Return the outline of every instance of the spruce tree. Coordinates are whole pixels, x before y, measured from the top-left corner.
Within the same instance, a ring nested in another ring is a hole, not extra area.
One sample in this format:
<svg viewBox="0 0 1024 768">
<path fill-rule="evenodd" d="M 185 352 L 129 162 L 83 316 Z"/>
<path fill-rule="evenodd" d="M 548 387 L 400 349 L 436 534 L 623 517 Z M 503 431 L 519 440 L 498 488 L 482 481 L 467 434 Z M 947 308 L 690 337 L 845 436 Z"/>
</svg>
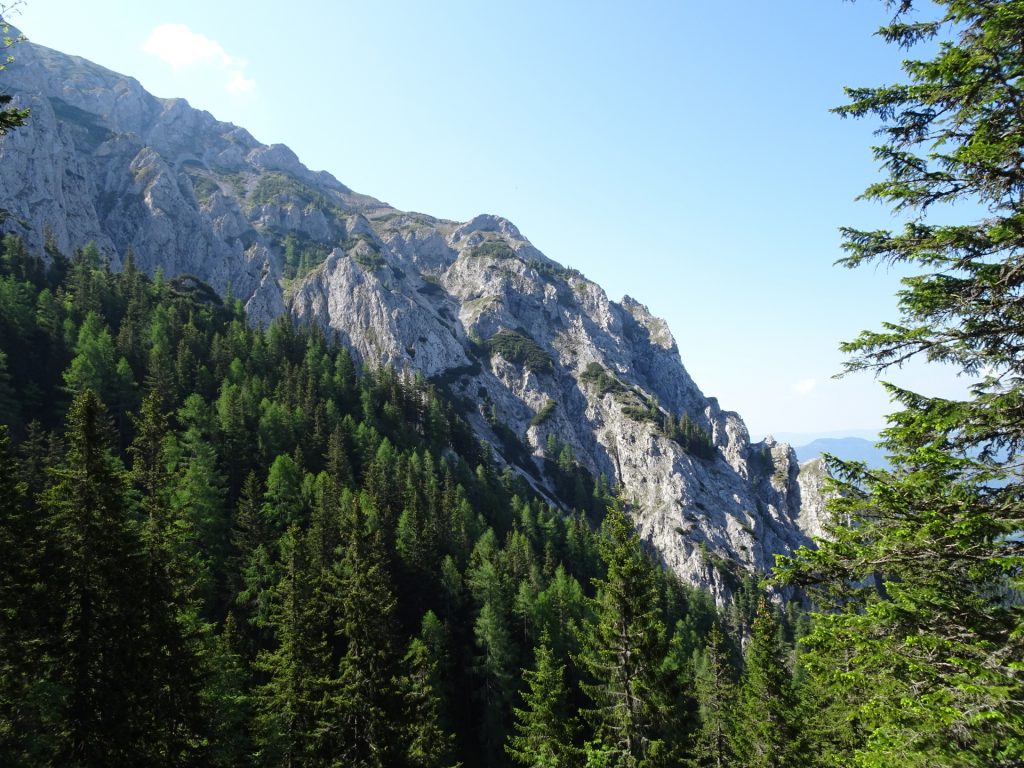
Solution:
<svg viewBox="0 0 1024 768">
<path fill-rule="evenodd" d="M 74 350 L 75 355 L 64 374 L 64 384 L 71 393 L 77 393 L 90 388 L 108 404 L 113 399 L 115 386 L 118 377 L 114 343 L 109 331 L 100 316 L 93 312 L 88 312 L 79 330 Z"/>
<path fill-rule="evenodd" d="M 11 426 L 17 422 L 20 408 L 11 381 L 11 375 L 9 371 L 8 358 L 7 353 L 0 349 L 0 424 Z"/>
<path fill-rule="evenodd" d="M 0 562 L 3 566 L 0 570 L 0 763 L 17 768 L 46 764 L 52 757 L 55 715 L 51 699 L 56 690 L 45 674 L 44 655 L 47 645 L 49 627 L 43 607 L 48 600 L 45 584 L 47 574 L 44 568 L 46 550 L 37 511 L 27 498 L 27 485 L 19 479 L 19 465 L 11 453 L 6 425 L 0 425 Z"/>
<path fill-rule="evenodd" d="M 778 623 L 768 602 L 763 597 L 759 603 L 749 643 L 744 658 L 744 666 L 733 717 L 731 744 L 735 757 L 735 765 L 745 768 L 783 768 L 800 764 L 794 760 L 797 734 L 795 723 L 796 708 L 791 676 L 786 664 L 786 650 L 781 641 Z"/>
<path fill-rule="evenodd" d="M 583 713 L 593 729 L 593 739 L 586 745 L 589 764 L 630 768 L 667 764 L 669 748 L 664 738 L 663 728 L 669 720 L 661 665 L 667 650 L 665 628 L 660 615 L 658 594 L 653 565 L 641 549 L 639 538 L 621 505 L 617 504 L 608 509 L 597 545 L 608 575 L 603 579 L 594 579 L 597 595 L 589 601 L 592 617 L 581 629 L 581 651 L 576 660 L 591 680 L 581 685 L 593 705 Z"/>
<path fill-rule="evenodd" d="M 544 632 L 548 635 L 550 646 L 557 658 L 567 658 L 579 649 L 578 641 L 579 627 L 585 612 L 585 600 L 582 585 L 566 571 L 563 565 L 559 564 L 550 582 L 545 589 L 537 595 L 535 610 Z"/>
<path fill-rule="evenodd" d="M 419 636 L 413 638 L 401 663 L 403 672 L 398 682 L 404 701 L 404 723 L 402 727 L 405 750 L 405 763 L 412 768 L 439 768 L 452 763 L 453 735 L 445 729 L 442 669 L 442 660 L 438 656 L 438 649 L 432 646 L 430 635 L 438 621 L 431 613 L 427 613 Z"/>
<path fill-rule="evenodd" d="M 154 659 L 153 650 L 177 647 L 176 638 L 158 636 L 161 631 L 174 627 L 174 617 L 159 613 L 166 602 L 155 603 L 149 595 L 145 551 L 131 507 L 124 469 L 109 449 L 109 429 L 103 405 L 88 388 L 75 398 L 68 416 L 68 452 L 64 465 L 55 471 L 55 482 L 42 499 L 60 570 L 54 585 L 53 610 L 61 620 L 52 653 L 55 677 L 64 691 L 57 760 L 67 766 L 130 764 L 170 765 L 187 762 L 199 735 L 190 730 L 189 713 L 159 709 L 159 695 L 171 682 L 162 676 L 176 665 L 189 664 L 188 659 Z"/>
<path fill-rule="evenodd" d="M 898 408 L 881 440 L 891 463 L 886 471 L 832 463 L 842 494 L 833 507 L 837 522 L 820 548 L 786 564 L 781 575 L 792 583 L 810 586 L 823 609 L 808 639 L 808 662 L 831 674 L 817 678 L 837 692 L 855 692 L 854 714 L 865 731 L 850 760 L 856 765 L 949 766 L 1014 766 L 1024 760 L 1024 605 L 1019 598 L 1024 561 L 1020 532 L 1024 527 L 1020 457 L 1024 442 L 1020 405 L 1024 389 L 1024 359 L 1020 313 L 1024 251 L 1024 93 L 1022 89 L 1024 4 L 1021 0 L 899 0 L 893 20 L 878 32 L 888 42 L 924 56 L 905 60 L 906 83 L 848 89 L 849 103 L 836 111 L 842 116 L 880 120 L 874 155 L 885 175 L 862 196 L 888 205 L 907 221 L 899 231 L 844 229 L 845 266 L 884 265 L 909 270 L 899 297 L 900 318 L 843 345 L 851 357 L 847 369 L 880 373 L 913 359 L 940 362 L 975 378 L 966 396 L 942 399 L 888 385 Z"/>
<path fill-rule="evenodd" d="M 213 768 L 244 768 L 252 764 L 254 748 L 252 731 L 253 719 L 252 673 L 245 661 L 242 642 L 233 614 L 229 613 L 220 632 L 212 641 L 203 661 L 208 670 L 208 681 L 203 690 L 202 702 L 209 733 L 208 761 Z"/>
<path fill-rule="evenodd" d="M 361 768 L 381 768 L 396 763 L 401 752 L 398 717 L 402 707 L 402 697 L 396 682 L 397 650 L 396 602 L 393 583 L 372 503 L 367 495 L 355 496 L 346 492 L 341 503 L 342 537 L 342 555 L 334 567 L 331 591 L 336 600 L 336 636 L 342 650 L 320 716 L 318 728 L 328 752 L 343 764 Z"/>
<path fill-rule="evenodd" d="M 193 565 L 191 576 L 195 590 L 203 597 L 207 616 L 211 613 L 223 580 L 223 568 L 228 552 L 230 525 L 225 503 L 226 499 L 225 479 L 219 468 L 217 454 L 210 440 L 212 429 L 210 410 L 200 396 L 192 393 L 178 412 L 178 419 L 186 429 L 168 453 L 173 484 L 170 496 L 170 506 L 176 518 L 183 547 L 190 552 Z M 148 398 L 155 408 L 159 401 L 157 392 L 152 392 Z"/>
<path fill-rule="evenodd" d="M 258 637 L 267 635 L 270 631 L 272 607 L 272 589 L 280 577 L 280 564 L 278 560 L 278 537 L 264 517 L 262 507 L 262 487 L 254 472 L 250 472 L 243 482 L 231 533 L 232 555 L 228 560 L 229 588 L 238 611 L 239 631 L 250 650 L 256 645 Z"/>
<path fill-rule="evenodd" d="M 506 736 L 512 698 L 515 691 L 516 649 L 512 640 L 508 619 L 503 609 L 488 601 L 481 608 L 473 627 L 477 652 L 474 658 L 473 670 L 478 680 L 478 686 L 475 693 L 480 715 L 480 741 L 484 757 L 489 764 L 500 764 L 504 762 L 503 746 Z"/>
<path fill-rule="evenodd" d="M 293 524 L 282 538 L 282 576 L 272 590 L 269 627 L 273 632 L 275 648 L 261 652 L 256 659 L 256 668 L 267 680 L 256 692 L 255 740 L 259 751 L 261 765 L 288 766 L 301 764 L 315 754 L 319 745 L 318 704 L 322 696 L 321 687 L 330 671 L 329 652 L 322 632 L 318 631 L 317 612 L 313 600 L 317 575 L 310 566 L 300 530 Z"/>
<path fill-rule="evenodd" d="M 734 691 L 725 639 L 718 626 L 714 623 L 706 639 L 706 643 L 698 663 L 695 679 L 695 693 L 697 701 L 699 723 L 694 748 L 694 754 L 698 765 L 704 768 L 725 768 L 733 763 L 729 740 L 730 730 L 730 713 L 733 705 Z M 741 721 L 737 727 L 745 726 Z"/>
<path fill-rule="evenodd" d="M 522 692 L 523 707 L 514 709 L 514 733 L 508 739 L 506 750 L 516 763 L 533 768 L 568 768 L 578 764 L 578 749 L 574 747 L 575 729 L 574 718 L 569 710 L 564 664 L 557 663 L 546 635 L 535 649 L 535 668 L 522 672 L 527 689 Z"/>
<path fill-rule="evenodd" d="M 144 401 L 140 413 L 133 418 L 137 435 L 128 449 L 133 463 L 128 478 L 138 493 L 141 522 L 140 532 L 145 552 L 145 571 L 138 580 L 145 600 L 142 606 L 149 635 L 138 639 L 152 673 L 161 680 L 161 687 L 154 691 L 152 712 L 154 736 L 161 733 L 159 723 L 183 722 L 196 734 L 202 731 L 200 704 L 201 672 L 204 643 L 209 641 L 209 627 L 199 618 L 202 605 L 195 580 L 199 559 L 192 527 L 186 515 L 174 515 L 170 505 L 170 476 L 167 469 L 166 444 L 169 432 L 166 416 L 160 412 L 157 398 L 151 392 Z M 164 748 L 171 754 L 175 749 L 174 738 L 187 737 L 188 731 L 180 728 L 178 737 L 172 731 Z"/>
</svg>

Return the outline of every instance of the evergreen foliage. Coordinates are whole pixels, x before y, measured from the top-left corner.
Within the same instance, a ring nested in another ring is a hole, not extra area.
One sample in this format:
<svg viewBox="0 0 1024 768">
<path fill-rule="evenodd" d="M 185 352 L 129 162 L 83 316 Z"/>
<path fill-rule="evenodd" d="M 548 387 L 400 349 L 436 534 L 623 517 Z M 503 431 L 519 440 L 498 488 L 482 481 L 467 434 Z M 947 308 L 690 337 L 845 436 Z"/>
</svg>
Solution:
<svg viewBox="0 0 1024 768">
<path fill-rule="evenodd" d="M 622 394 L 629 391 L 627 387 L 597 361 L 590 362 L 579 377 L 580 381 L 593 387 L 599 395 L 614 394 Z"/>
<path fill-rule="evenodd" d="M 685 413 L 676 418 L 669 413 L 663 416 L 662 432 L 668 438 L 676 441 L 689 453 L 704 459 L 713 459 L 717 454 L 712 438 L 708 431 L 695 422 Z"/>
<path fill-rule="evenodd" d="M 10 94 L 0 93 L 0 136 L 5 134 L 12 129 L 25 125 L 29 116 L 29 110 L 16 108 L 8 106 L 13 98 Z M 18 41 L 9 36 L 10 29 L 1 15 L 9 10 L 10 6 L 0 6 L 0 50 L 8 49 Z M 4 60 L 0 64 L 0 71 L 4 70 L 4 66 L 13 59 L 6 55 Z"/>
<path fill-rule="evenodd" d="M 263 330 L 248 325 L 237 301 L 214 302 L 194 279 L 149 279 L 127 258 L 123 273 L 111 273 L 93 246 L 66 260 L 53 250 L 45 267 L 13 236 L 0 241 L 0 405 L 5 420 L 0 449 L 0 763 L 15 766 L 100 765 L 325 766 L 584 765 L 670 765 L 692 750 L 690 721 L 697 710 L 689 662 L 712 625 L 722 623 L 707 599 L 650 563 L 620 506 L 594 531 L 615 494 L 580 467 L 571 448 L 552 437 L 545 466 L 565 505 L 553 508 L 494 456 L 430 383 L 389 369 L 357 371 L 347 351 L 283 318 Z M 609 706 L 628 691 L 629 706 Z"/>
<path fill-rule="evenodd" d="M 734 689 L 725 639 L 717 626 L 712 626 L 706 640 L 706 644 L 700 657 L 694 683 L 699 719 L 699 726 L 694 745 L 694 754 L 698 765 L 704 768 L 724 768 L 733 764 L 733 755 L 730 743 L 730 715 L 733 707 Z M 737 718 L 737 727 L 743 727 L 745 723 Z"/>
<path fill-rule="evenodd" d="M 658 596 L 653 566 L 640 549 L 637 536 L 621 505 L 610 507 L 602 525 L 599 546 L 602 558 L 607 567 L 607 577 L 595 581 L 597 593 L 589 602 L 593 617 L 581 630 L 581 650 L 577 660 L 590 679 L 581 686 L 593 704 L 584 714 L 593 727 L 594 736 L 587 744 L 587 765 L 635 767 L 666 765 L 669 751 L 660 728 L 669 720 L 660 663 L 667 653 L 665 626 L 658 610 Z"/>
<path fill-rule="evenodd" d="M 885 202 L 908 219 L 901 231 L 844 229 L 847 267 L 885 263 L 913 268 L 898 297 L 902 317 L 843 346 L 851 356 L 847 369 L 881 372 L 916 357 L 944 363 L 977 378 L 963 400 L 931 397 L 886 385 L 899 407 L 882 438 L 891 469 L 870 471 L 861 465 L 831 462 L 842 495 L 833 506 L 836 519 L 829 543 L 785 563 L 780 575 L 791 583 L 810 587 L 821 608 L 805 644 L 802 665 L 814 683 L 816 709 L 845 725 L 831 737 L 820 723 L 814 727 L 829 765 L 1010 766 L 1024 761 L 1024 602 L 1020 601 L 1024 510 L 1021 500 L 1020 453 L 1024 442 L 1020 409 L 1024 380 L 1020 317 L 1024 247 L 1024 117 L 1022 99 L 1024 4 L 1018 0 L 942 0 L 926 5 L 906 0 L 896 3 L 893 21 L 878 32 L 885 40 L 912 51 L 921 44 L 927 58 L 905 61 L 906 84 L 848 89 L 849 103 L 836 111 L 842 116 L 878 118 L 881 142 L 873 151 L 886 176 L 866 189 L 863 198 Z"/>
<path fill-rule="evenodd" d="M 787 664 L 787 655 L 773 611 L 762 597 L 758 607 L 744 661 L 744 667 L 734 712 L 730 743 L 735 759 L 733 764 L 745 768 L 781 768 L 797 764 L 797 729 L 794 723 L 795 707 L 791 677 Z M 708 743 L 708 753 L 721 755 L 724 751 L 722 745 Z M 712 731 L 706 735 L 713 737 L 718 735 Z M 706 717 L 704 723 L 708 723 L 711 717 Z"/>
<path fill-rule="evenodd" d="M 189 275 L 142 275 L 129 251 L 117 275 L 94 243 L 66 258 L 50 241 L 40 257 L 11 234 L 0 240 L 0 764 L 7 766 L 510 766 L 928 766 L 1015 766 L 1024 763 L 1024 547 L 1021 298 L 1024 288 L 1023 1 L 936 0 L 919 12 L 914 0 L 886 0 L 895 15 L 880 35 L 909 50 L 924 42 L 930 58 L 905 62 L 908 84 L 852 89 L 840 115 L 881 120 L 876 156 L 887 176 L 864 193 L 909 217 L 902 231 L 844 229 L 847 267 L 879 263 L 917 268 L 900 293 L 901 320 L 848 342 L 849 369 L 880 372 L 916 357 L 947 363 L 978 379 L 963 400 L 933 398 L 888 386 L 900 407 L 883 438 L 891 463 L 885 471 L 832 461 L 838 491 L 829 541 L 780 564 L 779 577 L 816 601 L 808 627 L 796 607 L 770 604 L 756 581 L 703 550 L 735 593 L 721 616 L 708 596 L 682 585 L 648 558 L 620 499 L 578 464 L 571 446 L 548 434 L 543 467 L 563 506 L 553 508 L 477 439 L 454 405 L 420 377 L 387 369 L 358 371 L 350 354 L 318 331 L 281 317 L 264 329 L 249 325 L 240 304 Z M 702 459 L 714 460 L 717 448 L 697 417 L 671 414 L 592 361 L 578 380 Z M 554 360 L 522 331 L 502 330 L 482 350 L 538 375 L 554 371 Z M 282 240 L 286 277 L 303 276 L 324 260 L 323 246 L 289 237 Z M 327 204 L 281 174 L 265 178 L 249 202 L 287 197 L 321 208 Z M 518 437 L 492 414 L 489 420 L 505 457 L 533 466 Z M 368 269 L 382 266 L 378 244 L 358 235 L 346 247 Z M 0 135 L 26 119 L 0 94 Z M 501 259 L 508 247 L 493 241 L 477 252 Z M 533 418 L 541 426 L 557 406 L 550 400 Z M 955 223 L 961 201 L 976 218 Z"/>
<path fill-rule="evenodd" d="M 568 696 L 565 680 L 565 665 L 556 663 L 554 655 L 545 638 L 535 649 L 536 657 L 534 669 L 525 671 L 523 677 L 529 690 L 522 692 L 523 708 L 515 708 L 515 734 L 509 738 L 506 749 L 517 763 L 534 768 L 568 768 L 577 764 L 575 750 L 573 746 L 576 723 L 567 706 Z"/>
<path fill-rule="evenodd" d="M 531 338 L 522 331 L 504 329 L 499 331 L 486 342 L 486 349 L 491 356 L 499 355 L 509 362 L 522 367 L 529 371 L 536 373 L 551 373 L 554 369 L 554 364 L 548 353 Z"/>
<path fill-rule="evenodd" d="M 553 413 L 557 406 L 557 402 L 548 398 L 538 412 L 530 419 L 530 426 L 538 426 L 544 423 Z"/>
</svg>

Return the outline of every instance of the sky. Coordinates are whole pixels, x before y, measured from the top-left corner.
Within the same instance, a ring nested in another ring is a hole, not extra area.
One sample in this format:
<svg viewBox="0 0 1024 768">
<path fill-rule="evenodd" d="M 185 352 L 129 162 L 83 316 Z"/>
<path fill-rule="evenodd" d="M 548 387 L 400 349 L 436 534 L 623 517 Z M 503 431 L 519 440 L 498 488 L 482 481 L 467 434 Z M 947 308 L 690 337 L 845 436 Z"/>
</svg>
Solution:
<svg viewBox="0 0 1024 768">
<path fill-rule="evenodd" d="M 158 97 L 185 97 L 192 105 L 246 128 L 262 143 L 286 143 L 313 170 L 327 170 L 349 187 L 404 209 L 462 221 L 484 212 L 508 217 L 544 254 L 600 283 L 614 300 L 629 294 L 669 322 L 685 366 L 703 392 L 743 416 L 752 434 L 800 441 L 819 436 L 869 435 L 883 426 L 892 406 L 870 373 L 834 379 L 843 368 L 838 343 L 899 317 L 894 296 L 901 276 L 883 268 L 844 269 L 833 264 L 842 256 L 839 226 L 887 227 L 899 224 L 882 206 L 854 200 L 879 175 L 870 151 L 875 125 L 840 119 L 828 111 L 844 102 L 843 87 L 899 82 L 902 53 L 872 35 L 887 18 L 882 0 L 739 0 L 733 3 L 578 0 L 490 3 L 437 0 L 242 2 L 227 1 L 27 0 L 8 18 L 31 40 L 133 76 Z M 927 394 L 954 394 L 966 385 L 947 371 L 915 366 L 883 377 Z"/>
</svg>

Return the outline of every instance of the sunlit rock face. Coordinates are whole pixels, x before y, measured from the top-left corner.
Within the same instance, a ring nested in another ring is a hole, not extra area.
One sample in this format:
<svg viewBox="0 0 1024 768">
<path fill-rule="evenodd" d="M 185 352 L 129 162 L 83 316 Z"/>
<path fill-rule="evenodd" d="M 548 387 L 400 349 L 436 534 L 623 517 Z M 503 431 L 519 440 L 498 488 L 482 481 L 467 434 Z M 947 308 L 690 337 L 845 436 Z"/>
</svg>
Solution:
<svg viewBox="0 0 1024 768">
<path fill-rule="evenodd" d="M 445 385 L 481 438 L 541 492 L 558 501 L 542 457 L 551 434 L 590 472 L 621 488 L 645 542 L 676 574 L 725 598 L 745 572 L 770 570 L 774 556 L 808 543 L 821 511 L 801 508 L 801 497 L 811 492 L 789 447 L 770 440 L 752 445 L 742 419 L 703 394 L 685 370 L 668 326 L 631 297 L 613 302 L 601 287 L 541 254 L 507 219 L 483 214 L 464 224 L 403 211 L 349 189 L 328 174 L 309 171 L 285 145 L 263 146 L 243 129 L 219 121 L 182 100 L 153 98 L 134 80 L 80 59 L 25 42 L 0 82 L 31 115 L 30 123 L 0 139 L 0 199 L 4 231 L 18 233 L 38 252 L 48 243 L 66 253 L 93 241 L 117 270 L 130 248 L 138 265 L 149 273 L 190 274 L 243 301 L 253 322 L 265 323 L 286 312 L 315 323 L 349 346 L 361 361 L 419 372 Z M 680 437 L 682 423 L 698 444 Z M 509 434 L 523 445 L 511 451 Z"/>
</svg>

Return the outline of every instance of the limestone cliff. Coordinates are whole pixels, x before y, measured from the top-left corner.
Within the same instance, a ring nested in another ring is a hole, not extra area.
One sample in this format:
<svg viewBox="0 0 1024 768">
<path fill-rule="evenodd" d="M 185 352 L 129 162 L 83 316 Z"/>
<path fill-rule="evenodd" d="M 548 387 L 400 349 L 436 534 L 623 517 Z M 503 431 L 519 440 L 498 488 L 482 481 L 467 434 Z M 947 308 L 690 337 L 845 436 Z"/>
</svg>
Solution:
<svg viewBox="0 0 1024 768">
<path fill-rule="evenodd" d="M 676 572 L 724 597 L 741 571 L 769 569 L 774 555 L 808 542 L 801 522 L 801 487 L 796 457 L 789 447 L 770 440 L 752 445 L 742 419 L 704 396 L 685 370 L 669 327 L 633 298 L 613 302 L 601 287 L 538 252 L 510 221 L 486 214 L 463 224 L 400 211 L 349 189 L 328 174 L 312 172 L 284 145 L 263 146 L 248 133 L 176 99 L 155 99 L 131 78 L 32 44 L 22 44 L 0 84 L 33 112 L 30 124 L 0 140 L 0 198 L 4 230 L 19 233 L 37 250 L 48 240 L 65 253 L 94 240 L 116 269 L 130 247 L 141 267 L 170 275 L 187 272 L 243 300 L 254 322 L 265 322 L 286 311 L 327 328 L 367 362 L 414 369 L 446 385 L 478 433 L 543 492 L 553 494 L 540 457 L 552 433 L 593 474 L 621 484 L 644 540 Z M 512 451 L 509 434 L 523 444 Z"/>
</svg>

